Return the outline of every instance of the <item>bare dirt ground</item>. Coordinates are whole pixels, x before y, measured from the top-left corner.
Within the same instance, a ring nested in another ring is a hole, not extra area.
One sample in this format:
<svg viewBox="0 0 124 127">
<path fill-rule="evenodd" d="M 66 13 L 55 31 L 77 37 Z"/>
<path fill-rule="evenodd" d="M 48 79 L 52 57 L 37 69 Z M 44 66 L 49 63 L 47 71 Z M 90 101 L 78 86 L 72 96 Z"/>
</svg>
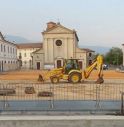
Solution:
<svg viewBox="0 0 124 127">
<path fill-rule="evenodd" d="M 6 72 L 0 74 L 0 80 L 35 80 L 37 81 L 39 74 L 40 74 L 44 75 L 46 72 L 47 71 L 42 71 L 32 70 L 30 71 L 20 71 Z M 124 73 L 120 73 L 115 71 L 116 70 L 106 70 L 102 73 L 104 74 L 104 79 L 124 79 Z M 90 79 L 95 79 L 93 80 L 97 79 L 97 72 L 95 69 L 91 74 L 89 78 Z"/>
<path fill-rule="evenodd" d="M 92 82 L 93 79 L 93 81 L 97 79 L 97 71 L 95 70 L 92 72 L 88 80 L 91 80 L 91 82 L 87 82 L 87 80 L 85 79 L 86 82 L 77 84 L 66 83 L 54 84 L 54 85 L 50 83 L 43 84 L 37 81 L 39 74 L 45 75 L 46 71 L 36 71 L 32 70 L 28 71 L 24 70 L 26 71 L 21 71 L 5 72 L 0 74 L 0 84 L 1 82 L 0 89 L 6 88 L 4 89 L 7 89 L 12 88 L 16 90 L 16 94 L 7 96 L 6 97 L 7 100 L 48 100 L 54 99 L 57 100 L 95 100 L 96 98 L 99 99 L 100 97 L 101 101 L 103 99 L 111 100 L 109 99 L 116 100 L 120 100 L 121 98 L 121 92 L 124 92 L 124 82 L 115 82 L 116 80 L 123 81 L 124 81 L 124 73 L 120 73 L 113 70 L 108 70 L 104 71 L 104 79 L 110 81 L 103 84 L 96 84 Z M 51 97 L 38 97 L 38 93 L 44 91 L 52 92 L 55 95 Z M 35 91 L 35 93 L 31 94 L 26 94 L 25 92 L 25 88 L 27 87 L 34 87 Z M 0 96 L 0 99 L 4 100 L 5 98 L 4 96 Z"/>
</svg>

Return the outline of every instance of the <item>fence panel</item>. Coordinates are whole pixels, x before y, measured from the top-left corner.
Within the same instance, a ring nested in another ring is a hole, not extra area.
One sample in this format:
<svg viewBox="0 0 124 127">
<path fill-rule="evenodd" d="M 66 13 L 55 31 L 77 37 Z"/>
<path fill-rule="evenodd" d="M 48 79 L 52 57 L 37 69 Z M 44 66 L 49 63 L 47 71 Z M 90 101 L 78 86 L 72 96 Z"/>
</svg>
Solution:
<svg viewBox="0 0 124 127">
<path fill-rule="evenodd" d="M 59 84 L 51 84 L 31 83 L 26 83 L 20 84 L 22 83 L 17 83 L 13 84 L 9 83 L 7 84 L 0 84 L 0 109 L 3 110 L 10 110 L 8 109 L 15 110 L 55 110 L 54 106 L 55 104 L 58 109 L 66 109 L 65 107 L 69 107 L 67 109 L 71 109 L 71 105 L 74 106 L 73 109 L 77 107 L 79 108 L 77 109 L 82 109 L 81 106 L 83 106 L 83 109 L 89 109 L 93 108 L 89 105 L 92 105 L 90 102 L 93 102 L 93 106 L 95 103 L 98 104 L 98 102 L 102 102 L 106 101 L 107 102 L 111 101 L 118 102 L 120 103 L 121 99 L 121 93 L 124 92 L 124 85 L 123 83 L 117 84 L 107 83 L 109 84 L 80 84 L 82 83 L 76 84 L 63 83 Z M 69 103 L 70 107 L 66 105 Z M 83 101 L 85 101 L 85 104 L 83 104 Z"/>
</svg>

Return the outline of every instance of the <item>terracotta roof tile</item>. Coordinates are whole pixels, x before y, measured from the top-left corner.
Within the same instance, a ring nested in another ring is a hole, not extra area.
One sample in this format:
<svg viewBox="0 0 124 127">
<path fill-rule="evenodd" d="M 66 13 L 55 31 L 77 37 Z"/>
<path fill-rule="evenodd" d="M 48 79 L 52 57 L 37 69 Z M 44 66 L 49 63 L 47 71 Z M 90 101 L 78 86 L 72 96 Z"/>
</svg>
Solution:
<svg viewBox="0 0 124 127">
<path fill-rule="evenodd" d="M 17 44 L 17 46 L 19 49 L 28 48 L 43 48 L 43 43 L 20 43 L 22 44 Z"/>
</svg>

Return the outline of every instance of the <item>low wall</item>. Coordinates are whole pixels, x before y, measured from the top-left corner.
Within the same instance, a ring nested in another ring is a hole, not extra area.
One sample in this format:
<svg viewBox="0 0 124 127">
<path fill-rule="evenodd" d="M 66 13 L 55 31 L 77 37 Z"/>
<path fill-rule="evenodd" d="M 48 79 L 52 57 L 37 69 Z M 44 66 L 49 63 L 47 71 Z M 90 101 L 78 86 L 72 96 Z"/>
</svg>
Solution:
<svg viewBox="0 0 124 127">
<path fill-rule="evenodd" d="M 24 116 L 20 115 L 22 116 L 0 116 L 0 127 L 124 127 L 124 117 L 122 116 L 34 116 L 36 115 L 30 116 Z"/>
</svg>

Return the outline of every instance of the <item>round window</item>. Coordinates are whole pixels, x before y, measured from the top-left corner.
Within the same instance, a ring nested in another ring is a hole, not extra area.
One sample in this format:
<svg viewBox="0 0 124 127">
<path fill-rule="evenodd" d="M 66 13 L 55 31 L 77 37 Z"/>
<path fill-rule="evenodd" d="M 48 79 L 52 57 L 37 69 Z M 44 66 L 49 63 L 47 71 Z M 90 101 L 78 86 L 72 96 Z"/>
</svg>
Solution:
<svg viewBox="0 0 124 127">
<path fill-rule="evenodd" d="M 56 43 L 57 46 L 61 46 L 62 45 L 62 41 L 61 40 L 57 40 Z"/>
</svg>

